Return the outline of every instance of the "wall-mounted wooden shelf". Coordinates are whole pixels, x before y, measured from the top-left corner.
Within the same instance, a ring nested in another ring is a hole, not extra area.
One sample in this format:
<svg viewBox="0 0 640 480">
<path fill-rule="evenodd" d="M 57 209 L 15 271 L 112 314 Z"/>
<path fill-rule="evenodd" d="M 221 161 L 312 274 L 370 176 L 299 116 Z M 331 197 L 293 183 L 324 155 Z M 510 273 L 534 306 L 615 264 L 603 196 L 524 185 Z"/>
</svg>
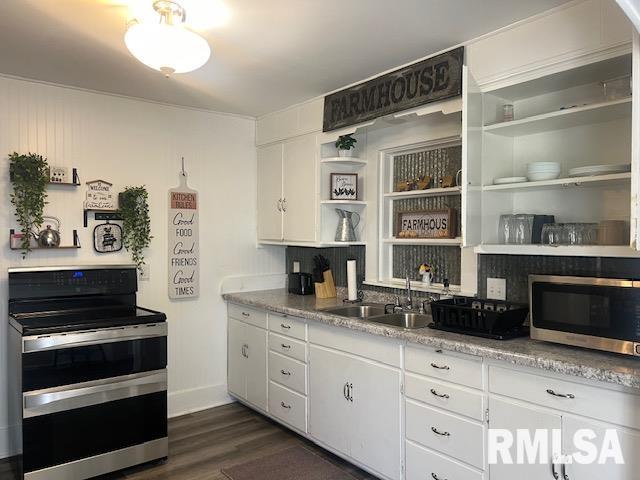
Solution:
<svg viewBox="0 0 640 480">
<path fill-rule="evenodd" d="M 511 192 L 529 190 L 541 190 L 565 188 L 575 188 L 583 186 L 599 186 L 622 185 L 630 185 L 631 172 L 622 173 L 581 177 L 574 177 L 562 178 L 544 181 L 539 181 L 516 183 L 497 185 L 489 185 L 481 187 L 483 191 L 506 191 Z"/>
<path fill-rule="evenodd" d="M 110 220 L 118 221 L 123 220 L 118 210 L 104 210 L 88 209 L 84 209 L 83 214 L 84 220 L 84 224 L 85 229 L 88 225 L 88 216 L 89 212 L 94 212 L 94 220 L 103 220 L 105 221 Z"/>
<path fill-rule="evenodd" d="M 50 185 L 69 186 L 76 187 L 81 185 L 79 177 L 77 168 L 72 168 L 72 182 L 54 182 L 50 180 L 47 182 L 49 186 Z M 13 181 L 13 173 L 10 168 L 10 172 L 9 176 L 11 181 Z"/>
<path fill-rule="evenodd" d="M 388 238 L 382 239 L 383 243 L 397 245 L 419 245 L 442 246 L 458 246 L 462 244 L 462 237 L 457 237 L 455 238 L 437 238 L 433 239 L 429 238 Z"/>
<path fill-rule="evenodd" d="M 325 157 L 320 160 L 320 164 L 329 164 L 339 166 L 343 165 L 344 166 L 349 166 L 362 167 L 367 164 L 366 160 L 361 159 L 357 157 Z"/>
<path fill-rule="evenodd" d="M 474 248 L 475 253 L 480 254 L 532 255 L 565 256 L 613 257 L 640 257 L 640 252 L 625 245 L 587 245 L 583 246 L 577 245 L 562 245 L 556 246 L 535 244 L 531 245 L 501 244 L 483 244 Z"/>
<path fill-rule="evenodd" d="M 415 190 L 399 192 L 394 192 L 384 193 L 384 197 L 393 199 L 416 198 L 428 197 L 435 196 L 461 195 L 461 187 L 449 187 L 447 188 L 435 188 L 423 190 Z"/>
<path fill-rule="evenodd" d="M 631 116 L 631 97 L 560 110 L 516 120 L 484 126 L 484 132 L 510 137 L 522 136 L 592 124 L 603 123 Z"/>
<path fill-rule="evenodd" d="M 63 245 L 56 247 L 46 247 L 32 246 L 30 250 L 54 250 L 77 249 L 81 248 L 78 235 L 77 230 L 73 229 L 73 245 Z M 11 246 L 10 249 L 16 251 L 22 251 L 23 249 L 19 247 L 15 247 Z M 11 244 L 11 237 L 16 233 L 14 229 L 10 229 L 10 246 Z"/>
<path fill-rule="evenodd" d="M 325 205 L 367 205 L 368 202 L 360 200 L 323 200 L 319 203 Z"/>
</svg>

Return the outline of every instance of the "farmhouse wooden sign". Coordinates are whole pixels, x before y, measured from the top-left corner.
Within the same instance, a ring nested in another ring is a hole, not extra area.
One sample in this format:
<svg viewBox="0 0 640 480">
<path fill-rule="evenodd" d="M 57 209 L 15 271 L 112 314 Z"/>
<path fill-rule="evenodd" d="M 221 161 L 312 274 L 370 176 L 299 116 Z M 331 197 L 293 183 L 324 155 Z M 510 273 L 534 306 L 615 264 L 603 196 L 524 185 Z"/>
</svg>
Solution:
<svg viewBox="0 0 640 480">
<path fill-rule="evenodd" d="M 375 118 L 422 105 L 461 95 L 462 91 L 462 69 L 464 58 L 464 46 L 381 76 L 360 84 L 332 94 L 325 97 L 324 106 L 323 131 L 329 131 L 370 120 Z"/>
<path fill-rule="evenodd" d="M 401 238 L 456 238 L 456 210 L 448 208 L 449 209 L 398 212 L 396 222 L 396 237 Z"/>
<path fill-rule="evenodd" d="M 198 192 L 188 187 L 186 174 L 183 170 L 180 176 L 180 185 L 176 188 L 169 190 L 168 231 L 168 290 L 169 298 L 173 299 L 198 297 L 199 293 L 199 228 L 198 205 Z"/>
</svg>

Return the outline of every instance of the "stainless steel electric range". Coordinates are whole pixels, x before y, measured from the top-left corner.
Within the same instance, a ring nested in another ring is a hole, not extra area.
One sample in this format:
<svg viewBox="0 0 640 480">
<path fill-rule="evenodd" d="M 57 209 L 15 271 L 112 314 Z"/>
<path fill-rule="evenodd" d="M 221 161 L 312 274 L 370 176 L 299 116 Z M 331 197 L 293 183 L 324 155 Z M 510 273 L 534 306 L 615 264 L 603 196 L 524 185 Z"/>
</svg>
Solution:
<svg viewBox="0 0 640 480">
<path fill-rule="evenodd" d="M 58 267 L 9 269 L 10 379 L 11 404 L 10 411 L 16 422 L 21 425 L 21 438 L 14 439 L 21 452 L 19 477 L 30 480 L 81 480 L 158 459 L 166 458 L 168 454 L 167 429 L 167 317 L 162 313 L 139 307 L 136 303 L 137 279 L 135 266 L 70 266 Z"/>
</svg>

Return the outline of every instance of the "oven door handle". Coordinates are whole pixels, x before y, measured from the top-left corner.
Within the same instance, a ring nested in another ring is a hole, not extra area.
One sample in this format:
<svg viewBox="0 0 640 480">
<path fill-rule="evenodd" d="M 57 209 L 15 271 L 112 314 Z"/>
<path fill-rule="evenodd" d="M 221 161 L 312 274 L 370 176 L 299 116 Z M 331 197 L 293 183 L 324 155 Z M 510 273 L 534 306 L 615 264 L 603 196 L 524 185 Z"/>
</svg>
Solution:
<svg viewBox="0 0 640 480">
<path fill-rule="evenodd" d="M 99 404 L 167 390 L 167 371 L 163 369 L 118 377 L 28 392 L 23 393 L 23 417 L 27 418 Z"/>
<path fill-rule="evenodd" d="M 29 336 L 23 338 L 23 353 L 28 353 L 51 350 L 62 348 L 67 348 L 125 341 L 139 340 L 157 337 L 162 337 L 167 335 L 167 325 L 164 321 L 163 323 L 111 328 L 82 332 L 77 332 L 65 334 L 42 335 L 38 336 Z"/>
</svg>

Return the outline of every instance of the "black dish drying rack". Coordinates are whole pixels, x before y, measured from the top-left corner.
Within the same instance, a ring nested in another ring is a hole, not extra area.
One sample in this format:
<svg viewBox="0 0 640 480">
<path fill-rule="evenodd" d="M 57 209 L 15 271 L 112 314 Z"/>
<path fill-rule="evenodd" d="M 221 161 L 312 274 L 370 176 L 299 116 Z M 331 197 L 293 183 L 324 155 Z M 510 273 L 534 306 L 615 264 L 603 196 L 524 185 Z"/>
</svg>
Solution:
<svg viewBox="0 0 640 480">
<path fill-rule="evenodd" d="M 527 305 L 509 302 L 484 299 L 461 297 L 455 297 L 450 299 L 441 300 L 432 302 L 431 307 L 433 322 L 429 327 L 441 330 L 503 340 L 529 335 L 529 327 L 523 326 L 529 311 Z"/>
</svg>

